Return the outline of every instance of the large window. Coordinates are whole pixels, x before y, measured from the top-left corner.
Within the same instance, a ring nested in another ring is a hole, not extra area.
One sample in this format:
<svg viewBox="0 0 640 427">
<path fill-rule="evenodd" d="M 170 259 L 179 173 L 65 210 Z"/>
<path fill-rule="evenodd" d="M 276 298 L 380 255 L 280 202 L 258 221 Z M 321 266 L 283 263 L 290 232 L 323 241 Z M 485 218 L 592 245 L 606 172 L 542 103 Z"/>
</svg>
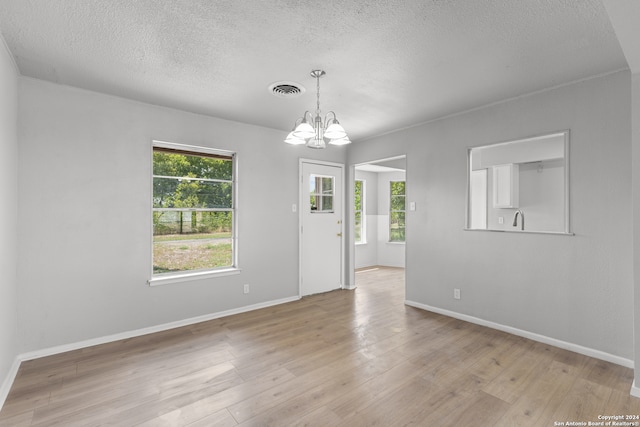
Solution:
<svg viewBox="0 0 640 427">
<path fill-rule="evenodd" d="M 360 244 L 366 243 L 366 225 L 365 202 L 365 180 L 355 180 L 354 200 L 355 200 L 354 212 L 355 216 L 355 243 Z"/>
<path fill-rule="evenodd" d="M 405 208 L 406 204 L 405 199 L 405 181 L 390 181 L 390 201 L 389 242 L 405 242 Z"/>
<path fill-rule="evenodd" d="M 233 267 L 235 266 L 234 237 L 235 204 L 234 163 L 234 153 L 167 143 L 154 143 L 153 156 L 153 275 L 172 275 L 177 273 L 194 272 Z"/>
</svg>

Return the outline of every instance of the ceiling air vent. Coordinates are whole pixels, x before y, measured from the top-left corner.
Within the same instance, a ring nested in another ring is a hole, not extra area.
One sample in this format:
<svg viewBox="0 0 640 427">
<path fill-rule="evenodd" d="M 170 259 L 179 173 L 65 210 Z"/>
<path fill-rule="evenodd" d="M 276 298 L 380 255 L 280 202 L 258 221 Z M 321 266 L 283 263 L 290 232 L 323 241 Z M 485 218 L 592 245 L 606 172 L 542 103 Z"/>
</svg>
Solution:
<svg viewBox="0 0 640 427">
<path fill-rule="evenodd" d="M 283 98 L 294 98 L 299 96 L 305 93 L 305 88 L 298 83 L 292 82 L 282 81 L 271 84 L 268 88 L 269 92 L 278 97 Z"/>
</svg>

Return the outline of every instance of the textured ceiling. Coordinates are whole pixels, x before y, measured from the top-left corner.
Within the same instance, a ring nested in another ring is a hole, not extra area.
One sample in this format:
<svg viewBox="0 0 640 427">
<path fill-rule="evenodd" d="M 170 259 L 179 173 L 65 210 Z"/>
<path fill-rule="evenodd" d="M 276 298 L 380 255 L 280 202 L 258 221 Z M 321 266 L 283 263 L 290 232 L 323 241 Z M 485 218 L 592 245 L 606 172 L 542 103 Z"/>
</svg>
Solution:
<svg viewBox="0 0 640 427">
<path fill-rule="evenodd" d="M 315 82 L 308 72 L 319 67 L 328 73 L 321 81 L 321 106 L 324 112 L 334 110 L 354 141 L 479 106 L 610 71 L 628 67 L 601 0 L 328 0 L 323 2 L 292 0 L 84 0 L 1 0 L 0 5 L 0 29 L 17 62 L 22 75 L 180 109 L 282 130 L 284 135 L 305 109 L 315 110 Z M 266 90 L 271 83 L 284 80 L 301 83 L 307 90 L 303 96 L 293 99 L 276 98 Z"/>
</svg>

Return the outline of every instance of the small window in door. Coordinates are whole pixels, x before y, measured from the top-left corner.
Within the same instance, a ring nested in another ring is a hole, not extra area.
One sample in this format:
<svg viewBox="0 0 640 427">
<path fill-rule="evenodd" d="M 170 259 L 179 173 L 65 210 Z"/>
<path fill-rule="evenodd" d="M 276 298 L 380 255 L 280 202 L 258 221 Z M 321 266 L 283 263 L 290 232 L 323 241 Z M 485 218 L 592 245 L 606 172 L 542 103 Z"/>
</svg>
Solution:
<svg viewBox="0 0 640 427">
<path fill-rule="evenodd" d="M 330 176 L 325 176 L 310 174 L 310 207 L 311 213 L 333 213 L 334 211 L 333 207 L 334 189 L 334 177 Z"/>
</svg>

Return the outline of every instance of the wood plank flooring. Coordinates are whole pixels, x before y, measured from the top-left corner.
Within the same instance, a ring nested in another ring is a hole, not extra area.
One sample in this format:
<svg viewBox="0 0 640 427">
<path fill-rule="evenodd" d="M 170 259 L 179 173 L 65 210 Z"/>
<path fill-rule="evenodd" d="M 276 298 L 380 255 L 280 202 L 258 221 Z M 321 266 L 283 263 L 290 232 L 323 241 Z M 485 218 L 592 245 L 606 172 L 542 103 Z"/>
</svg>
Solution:
<svg viewBox="0 0 640 427">
<path fill-rule="evenodd" d="M 633 375 L 632 370 L 526 339 L 404 305 L 404 270 L 384 268 L 357 273 L 356 291 L 336 291 L 277 306 L 163 332 L 65 353 L 23 363 L 0 415 L 0 426 L 269 426 L 554 426 L 569 422 L 598 422 L 598 415 L 640 415 L 640 400 L 629 396 Z"/>
</svg>

